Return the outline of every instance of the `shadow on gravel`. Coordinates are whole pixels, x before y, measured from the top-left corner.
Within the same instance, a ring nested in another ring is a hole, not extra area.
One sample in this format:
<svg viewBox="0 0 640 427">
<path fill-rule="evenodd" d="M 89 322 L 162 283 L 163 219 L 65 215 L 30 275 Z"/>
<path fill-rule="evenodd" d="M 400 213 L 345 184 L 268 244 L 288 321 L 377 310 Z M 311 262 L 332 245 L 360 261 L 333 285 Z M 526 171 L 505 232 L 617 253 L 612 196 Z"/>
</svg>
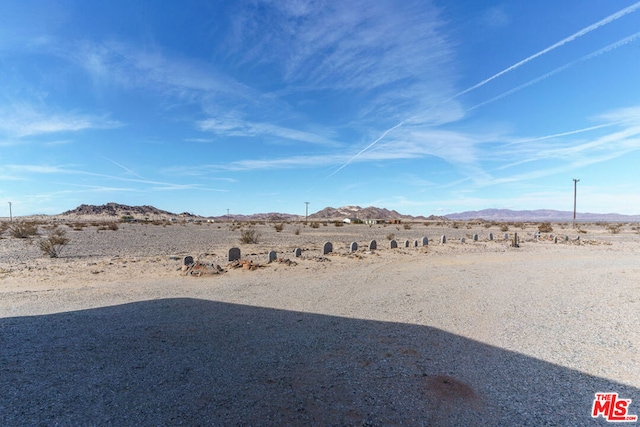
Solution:
<svg viewBox="0 0 640 427">
<path fill-rule="evenodd" d="M 399 425 L 575 425 L 606 424 L 602 418 L 592 420 L 590 413 L 595 391 L 617 391 L 621 398 L 633 399 L 629 413 L 640 414 L 640 390 L 424 326 L 363 320 L 190 299 L 166 299 L 50 315 L 0 319 L 0 425 Z"/>
</svg>

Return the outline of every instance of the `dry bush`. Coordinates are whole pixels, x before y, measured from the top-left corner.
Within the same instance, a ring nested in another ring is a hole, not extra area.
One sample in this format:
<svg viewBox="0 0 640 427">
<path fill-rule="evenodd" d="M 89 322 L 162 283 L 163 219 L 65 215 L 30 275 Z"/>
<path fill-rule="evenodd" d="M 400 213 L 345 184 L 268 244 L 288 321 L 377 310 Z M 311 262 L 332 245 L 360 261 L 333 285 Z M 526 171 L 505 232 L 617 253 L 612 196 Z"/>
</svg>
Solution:
<svg viewBox="0 0 640 427">
<path fill-rule="evenodd" d="M 552 232 L 553 230 L 552 226 L 551 226 L 550 222 L 542 222 L 538 227 L 539 232 L 548 233 Z"/>
<path fill-rule="evenodd" d="M 11 224 L 8 228 L 10 235 L 15 238 L 29 238 L 38 234 L 38 225 L 34 222 L 20 222 Z"/>
<path fill-rule="evenodd" d="M 119 227 L 118 223 L 114 222 L 106 222 L 99 225 L 97 231 L 105 231 L 109 230 L 111 231 L 115 231 L 119 229 Z"/>
<path fill-rule="evenodd" d="M 274 224 L 274 230 L 275 228 L 276 232 L 280 232 L 282 231 L 284 227 L 284 223 Z"/>
<path fill-rule="evenodd" d="M 453 222 L 451 226 L 453 227 L 451 228 L 458 229 L 460 226 L 461 225 L 457 222 Z"/>
<path fill-rule="evenodd" d="M 423 223 L 425 227 L 426 225 L 427 227 L 431 225 L 431 223 L 429 222 L 425 222 Z"/>
<path fill-rule="evenodd" d="M 386 235 L 387 240 L 391 241 L 391 240 L 395 239 L 395 234 L 391 233 L 390 233 Z"/>
<path fill-rule="evenodd" d="M 622 227 L 622 224 L 609 224 L 607 228 L 611 234 L 618 234 L 620 231 Z"/>
<path fill-rule="evenodd" d="M 335 227 L 341 227 L 345 224 L 341 221 L 337 221 L 339 220 L 335 221 L 334 222 Z"/>
<path fill-rule="evenodd" d="M 241 234 L 240 239 L 241 243 L 250 244 L 257 244 L 259 240 L 260 236 L 260 234 L 251 226 L 246 229 L 242 230 L 241 229 Z"/>
<path fill-rule="evenodd" d="M 300 233 L 300 228 L 296 228 L 294 232 L 295 235 L 299 235 Z"/>
<path fill-rule="evenodd" d="M 64 230 L 59 229 L 55 229 L 52 233 L 47 236 L 40 239 L 39 242 L 39 247 L 43 254 L 48 256 L 52 258 L 57 258 L 59 255 L 61 250 L 69 241 Z"/>
<path fill-rule="evenodd" d="M 317 222 L 310 222 L 310 224 L 309 224 L 311 228 L 315 229 L 319 228 L 319 223 Z"/>
<path fill-rule="evenodd" d="M 500 226 L 500 230 L 503 232 L 505 232 L 509 231 L 509 226 L 507 224 L 503 224 Z"/>
<path fill-rule="evenodd" d="M 74 222 L 69 224 L 71 228 L 75 231 L 82 231 L 87 225 L 86 223 L 82 222 Z"/>
<path fill-rule="evenodd" d="M 406 230 L 410 230 L 412 228 L 411 225 L 412 224 L 405 223 L 403 226 L 404 229 Z"/>
</svg>

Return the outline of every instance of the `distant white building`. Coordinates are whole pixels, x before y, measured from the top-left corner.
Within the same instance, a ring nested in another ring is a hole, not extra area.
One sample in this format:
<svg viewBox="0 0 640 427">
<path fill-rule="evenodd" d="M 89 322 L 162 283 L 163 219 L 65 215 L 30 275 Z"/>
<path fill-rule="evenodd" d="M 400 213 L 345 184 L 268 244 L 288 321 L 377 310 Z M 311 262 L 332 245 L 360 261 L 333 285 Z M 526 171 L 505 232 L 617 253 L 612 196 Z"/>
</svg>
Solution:
<svg viewBox="0 0 640 427">
<path fill-rule="evenodd" d="M 359 220 L 356 218 L 346 218 L 341 222 L 348 224 L 357 223 Z"/>
</svg>

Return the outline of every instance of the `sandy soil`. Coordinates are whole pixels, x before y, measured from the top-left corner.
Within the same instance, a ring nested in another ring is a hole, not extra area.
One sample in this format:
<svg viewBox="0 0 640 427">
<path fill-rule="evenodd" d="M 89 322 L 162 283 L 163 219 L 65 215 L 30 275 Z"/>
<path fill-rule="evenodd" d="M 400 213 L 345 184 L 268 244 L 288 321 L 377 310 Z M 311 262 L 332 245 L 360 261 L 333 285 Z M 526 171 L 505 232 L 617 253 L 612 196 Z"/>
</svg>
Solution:
<svg viewBox="0 0 640 427">
<path fill-rule="evenodd" d="M 606 225 L 582 224 L 580 232 L 567 225 L 553 224 L 554 231 L 535 237 L 537 225 L 509 226 L 507 241 L 499 224 L 459 223 L 454 224 L 358 225 L 312 227 L 288 223 L 280 233 L 270 223 L 254 226 L 260 236 L 257 244 L 240 244 L 241 228 L 231 224 L 182 224 L 178 225 L 122 224 L 114 232 L 89 225 L 79 230 L 63 225 L 70 240 L 58 259 L 44 258 L 37 245 L 2 234 L 0 241 L 0 391 L 5 398 L 0 405 L 0 425 L 51 424 L 158 425 L 578 425 L 607 422 L 590 417 L 595 392 L 613 391 L 632 401 L 628 413 L 640 414 L 640 236 L 633 225 L 626 225 L 613 235 Z M 191 255 L 210 272 L 218 264 L 224 272 L 197 276 L 183 270 L 183 256 Z M 237 246 L 243 258 L 261 266 L 253 270 L 228 266 L 228 249 Z M 322 255 L 322 245 L 332 241 L 334 252 Z M 520 248 L 511 247 L 514 231 L 520 236 Z M 276 250 L 279 261 L 268 263 L 268 252 Z M 397 239 L 400 248 L 389 249 L 389 237 Z M 379 249 L 372 251 L 367 246 L 375 238 Z M 357 242 L 360 250 L 349 252 L 350 243 Z M 295 248 L 302 248 L 302 257 L 293 257 Z M 429 246 L 420 245 L 425 235 Z"/>
</svg>

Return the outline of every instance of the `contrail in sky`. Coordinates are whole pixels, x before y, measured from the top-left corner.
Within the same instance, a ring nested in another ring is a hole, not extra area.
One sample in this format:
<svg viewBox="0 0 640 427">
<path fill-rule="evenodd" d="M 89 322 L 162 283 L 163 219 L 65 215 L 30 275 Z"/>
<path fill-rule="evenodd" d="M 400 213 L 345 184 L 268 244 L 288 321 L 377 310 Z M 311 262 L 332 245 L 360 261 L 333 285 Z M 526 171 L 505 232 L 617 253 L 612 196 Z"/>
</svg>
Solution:
<svg viewBox="0 0 640 427">
<path fill-rule="evenodd" d="M 495 79 L 505 74 L 518 68 L 528 62 L 557 48 L 562 46 L 603 26 L 626 15 L 635 11 L 640 8 L 640 1 L 611 15 L 597 22 L 548 47 L 528 57 L 501 71 L 475 85 L 455 95 L 453 98 L 456 98 L 478 88 Z"/>
<path fill-rule="evenodd" d="M 326 177 L 326 179 L 334 175 L 341 170 L 347 166 L 357 158 L 371 147 L 384 138 L 388 133 L 404 124 L 405 122 L 404 120 L 399 123 L 383 132 L 382 135 L 360 151 L 345 163 Z"/>
<path fill-rule="evenodd" d="M 467 111 L 470 111 L 492 102 L 503 98 L 550 77 L 575 65 L 603 54 L 629 43 L 640 37 L 640 31 L 634 34 L 593 52 L 578 59 L 553 70 L 541 76 L 507 91 L 495 97 L 467 109 Z"/>
<path fill-rule="evenodd" d="M 450 100 L 457 98 L 482 86 L 499 77 L 520 67 L 528 62 L 591 32 L 618 19 L 639 9 L 640 9 L 640 2 L 637 2 L 632 5 L 617 12 L 593 24 L 586 27 L 571 35 L 548 47 L 520 61 L 484 80 L 454 95 Z M 638 37 L 638 33 L 606 47 L 587 56 L 550 72 L 542 76 L 471 108 L 470 110 L 477 108 L 485 104 L 504 97 L 547 78 L 573 65 L 578 62 L 588 59 L 623 45 Z M 356 154 L 348 161 L 326 177 L 326 179 L 334 175 L 347 166 L 382 139 L 390 132 L 404 124 L 405 120 L 388 129 L 377 139 Z"/>
<path fill-rule="evenodd" d="M 143 180 L 145 180 L 145 178 L 139 175 L 130 169 L 118 163 L 111 159 L 104 157 L 103 156 L 104 159 L 109 161 L 115 165 L 121 168 L 127 172 Z"/>
</svg>

